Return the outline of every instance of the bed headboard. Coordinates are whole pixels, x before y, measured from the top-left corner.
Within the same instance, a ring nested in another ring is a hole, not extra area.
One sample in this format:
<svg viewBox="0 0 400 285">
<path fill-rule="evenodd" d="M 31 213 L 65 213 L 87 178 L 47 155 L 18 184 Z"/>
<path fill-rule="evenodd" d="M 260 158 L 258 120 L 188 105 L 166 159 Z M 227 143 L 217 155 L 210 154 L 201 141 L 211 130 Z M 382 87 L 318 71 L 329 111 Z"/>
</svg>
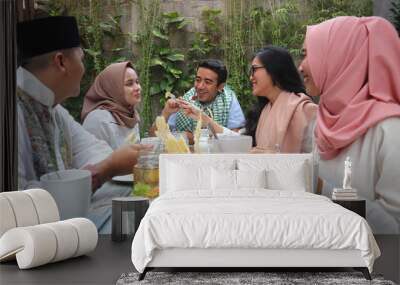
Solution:
<svg viewBox="0 0 400 285">
<path fill-rule="evenodd" d="M 160 186 L 160 195 L 167 192 L 171 182 L 184 179 L 185 172 L 199 167 L 207 171 L 207 167 L 211 168 L 226 169 L 242 169 L 255 170 L 261 167 L 266 168 L 275 168 L 280 166 L 300 164 L 303 166 L 305 178 L 308 182 L 307 192 L 315 192 L 313 155 L 311 153 L 301 154 L 238 154 L 214 153 L 212 154 L 161 154 L 159 162 L 160 176 L 159 182 Z"/>
</svg>

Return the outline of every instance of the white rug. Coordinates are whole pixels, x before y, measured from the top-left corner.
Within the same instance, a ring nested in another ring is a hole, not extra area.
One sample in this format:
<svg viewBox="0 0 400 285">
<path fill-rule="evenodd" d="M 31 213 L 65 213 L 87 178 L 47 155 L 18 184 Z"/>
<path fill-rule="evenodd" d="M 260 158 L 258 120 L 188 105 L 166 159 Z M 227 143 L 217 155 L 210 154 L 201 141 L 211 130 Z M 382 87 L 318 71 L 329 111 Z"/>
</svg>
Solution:
<svg viewBox="0 0 400 285">
<path fill-rule="evenodd" d="M 362 284 L 375 285 L 396 285 L 392 281 L 384 280 L 382 276 L 376 275 L 372 275 L 373 281 L 366 280 L 361 272 L 270 272 L 155 272 L 149 271 L 144 280 L 138 281 L 139 273 L 132 273 L 122 274 L 116 284 L 119 285 L 136 285 L 155 284 L 159 285 L 170 284 L 174 285 L 199 284 L 211 284 L 215 285 L 220 284 L 227 285 L 260 284 L 275 285 L 282 284 L 286 285 L 309 284 L 344 285 L 349 284 L 354 285 Z"/>
</svg>

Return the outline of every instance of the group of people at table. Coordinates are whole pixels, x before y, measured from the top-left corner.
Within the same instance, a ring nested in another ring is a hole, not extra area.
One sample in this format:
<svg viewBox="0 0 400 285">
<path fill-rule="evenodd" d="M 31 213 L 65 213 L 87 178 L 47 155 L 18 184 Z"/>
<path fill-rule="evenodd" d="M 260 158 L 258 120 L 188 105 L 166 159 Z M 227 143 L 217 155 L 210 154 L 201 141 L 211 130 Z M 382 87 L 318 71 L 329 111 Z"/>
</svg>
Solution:
<svg viewBox="0 0 400 285">
<path fill-rule="evenodd" d="M 193 86 L 182 98 L 172 98 L 167 101 L 161 113 L 173 130 L 186 132 L 190 142 L 198 119 L 202 115 L 202 122 L 221 134 L 228 135 L 246 134 L 253 137 L 253 153 L 273 152 L 278 144 L 281 153 L 301 153 L 314 151 L 319 154 L 319 176 L 323 183 L 322 194 L 330 197 L 333 187 L 341 185 L 344 160 L 349 156 L 353 162 L 352 185 L 367 202 L 367 219 L 374 233 L 391 234 L 400 232 L 400 139 L 400 39 L 394 27 L 385 19 L 378 17 L 359 17 L 342 16 L 307 27 L 301 63 L 297 69 L 289 52 L 282 47 L 268 46 L 256 52 L 251 61 L 249 77 L 256 103 L 245 117 L 234 91 L 225 84 L 228 74 L 222 61 L 211 59 L 200 61 Z M 83 56 L 78 28 L 75 18 L 62 16 L 37 19 L 19 23 L 17 29 L 17 42 L 21 64 L 17 71 L 17 93 L 19 157 L 18 166 L 19 188 L 24 189 L 40 186 L 39 176 L 52 171 L 73 168 L 91 170 L 93 192 L 113 176 L 131 173 L 141 151 L 151 147 L 140 143 L 140 115 L 137 108 L 141 101 L 141 90 L 139 72 L 131 62 L 114 63 L 105 68 L 97 77 L 85 96 L 81 115 L 82 125 L 75 121 L 61 103 L 70 97 L 77 97 L 80 92 L 80 82 L 84 73 Z M 133 133 L 135 144 L 126 144 L 126 138 Z M 148 132 L 154 134 L 154 126 Z M 313 103 L 318 96 L 319 104 Z"/>
</svg>

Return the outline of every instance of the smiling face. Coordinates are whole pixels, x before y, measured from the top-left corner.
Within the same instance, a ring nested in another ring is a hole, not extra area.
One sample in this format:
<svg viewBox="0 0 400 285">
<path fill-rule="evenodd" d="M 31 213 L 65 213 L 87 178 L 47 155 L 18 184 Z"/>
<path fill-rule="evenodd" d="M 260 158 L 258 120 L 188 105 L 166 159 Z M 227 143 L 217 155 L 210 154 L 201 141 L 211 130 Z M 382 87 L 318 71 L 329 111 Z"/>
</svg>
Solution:
<svg viewBox="0 0 400 285">
<path fill-rule="evenodd" d="M 212 102 L 215 98 L 218 92 L 218 91 L 222 91 L 224 84 L 222 83 L 218 84 L 218 74 L 210 69 L 202 67 L 199 67 L 197 71 L 194 87 L 195 87 L 196 93 L 200 102 L 205 103 Z"/>
<path fill-rule="evenodd" d="M 252 86 L 253 95 L 255 96 L 268 97 L 276 87 L 273 83 L 271 76 L 268 73 L 266 69 L 261 62 L 258 57 L 255 57 L 252 62 L 251 70 L 250 79 Z"/>
<path fill-rule="evenodd" d="M 307 50 L 305 46 L 303 44 L 302 53 L 303 58 L 299 66 L 299 71 L 302 75 L 304 80 L 304 84 L 306 88 L 307 92 L 310 96 L 319 96 L 321 92 L 320 91 L 318 87 L 316 85 L 313 79 L 308 61 L 307 56 Z"/>
<path fill-rule="evenodd" d="M 138 76 L 135 70 L 130 67 L 127 67 L 125 72 L 124 81 L 124 97 L 126 101 L 129 105 L 134 106 L 141 102 L 141 87 L 139 81 Z"/>
</svg>

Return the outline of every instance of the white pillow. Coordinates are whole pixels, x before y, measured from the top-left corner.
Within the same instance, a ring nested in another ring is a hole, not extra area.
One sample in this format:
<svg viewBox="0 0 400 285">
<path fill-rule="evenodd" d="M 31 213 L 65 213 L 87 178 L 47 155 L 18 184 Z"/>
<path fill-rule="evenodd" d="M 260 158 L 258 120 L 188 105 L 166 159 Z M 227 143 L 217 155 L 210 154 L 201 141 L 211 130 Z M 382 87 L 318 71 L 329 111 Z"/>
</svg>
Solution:
<svg viewBox="0 0 400 285">
<path fill-rule="evenodd" d="M 267 188 L 267 181 L 266 170 L 264 169 L 262 170 L 236 170 L 237 187 L 240 188 Z"/>
<path fill-rule="evenodd" d="M 300 163 L 291 163 L 268 169 L 267 174 L 268 188 L 274 190 L 282 190 L 311 192 L 309 178 L 308 167 L 306 162 L 302 162 Z"/>
<path fill-rule="evenodd" d="M 212 174 L 212 186 L 211 186 L 213 190 L 236 190 L 237 186 L 236 179 L 236 170 L 228 169 L 218 169 L 213 167 L 211 172 Z"/>
<path fill-rule="evenodd" d="M 211 189 L 211 166 L 202 166 L 181 164 L 169 163 L 168 168 L 167 187 L 168 191 L 181 191 L 197 189 Z"/>
</svg>

